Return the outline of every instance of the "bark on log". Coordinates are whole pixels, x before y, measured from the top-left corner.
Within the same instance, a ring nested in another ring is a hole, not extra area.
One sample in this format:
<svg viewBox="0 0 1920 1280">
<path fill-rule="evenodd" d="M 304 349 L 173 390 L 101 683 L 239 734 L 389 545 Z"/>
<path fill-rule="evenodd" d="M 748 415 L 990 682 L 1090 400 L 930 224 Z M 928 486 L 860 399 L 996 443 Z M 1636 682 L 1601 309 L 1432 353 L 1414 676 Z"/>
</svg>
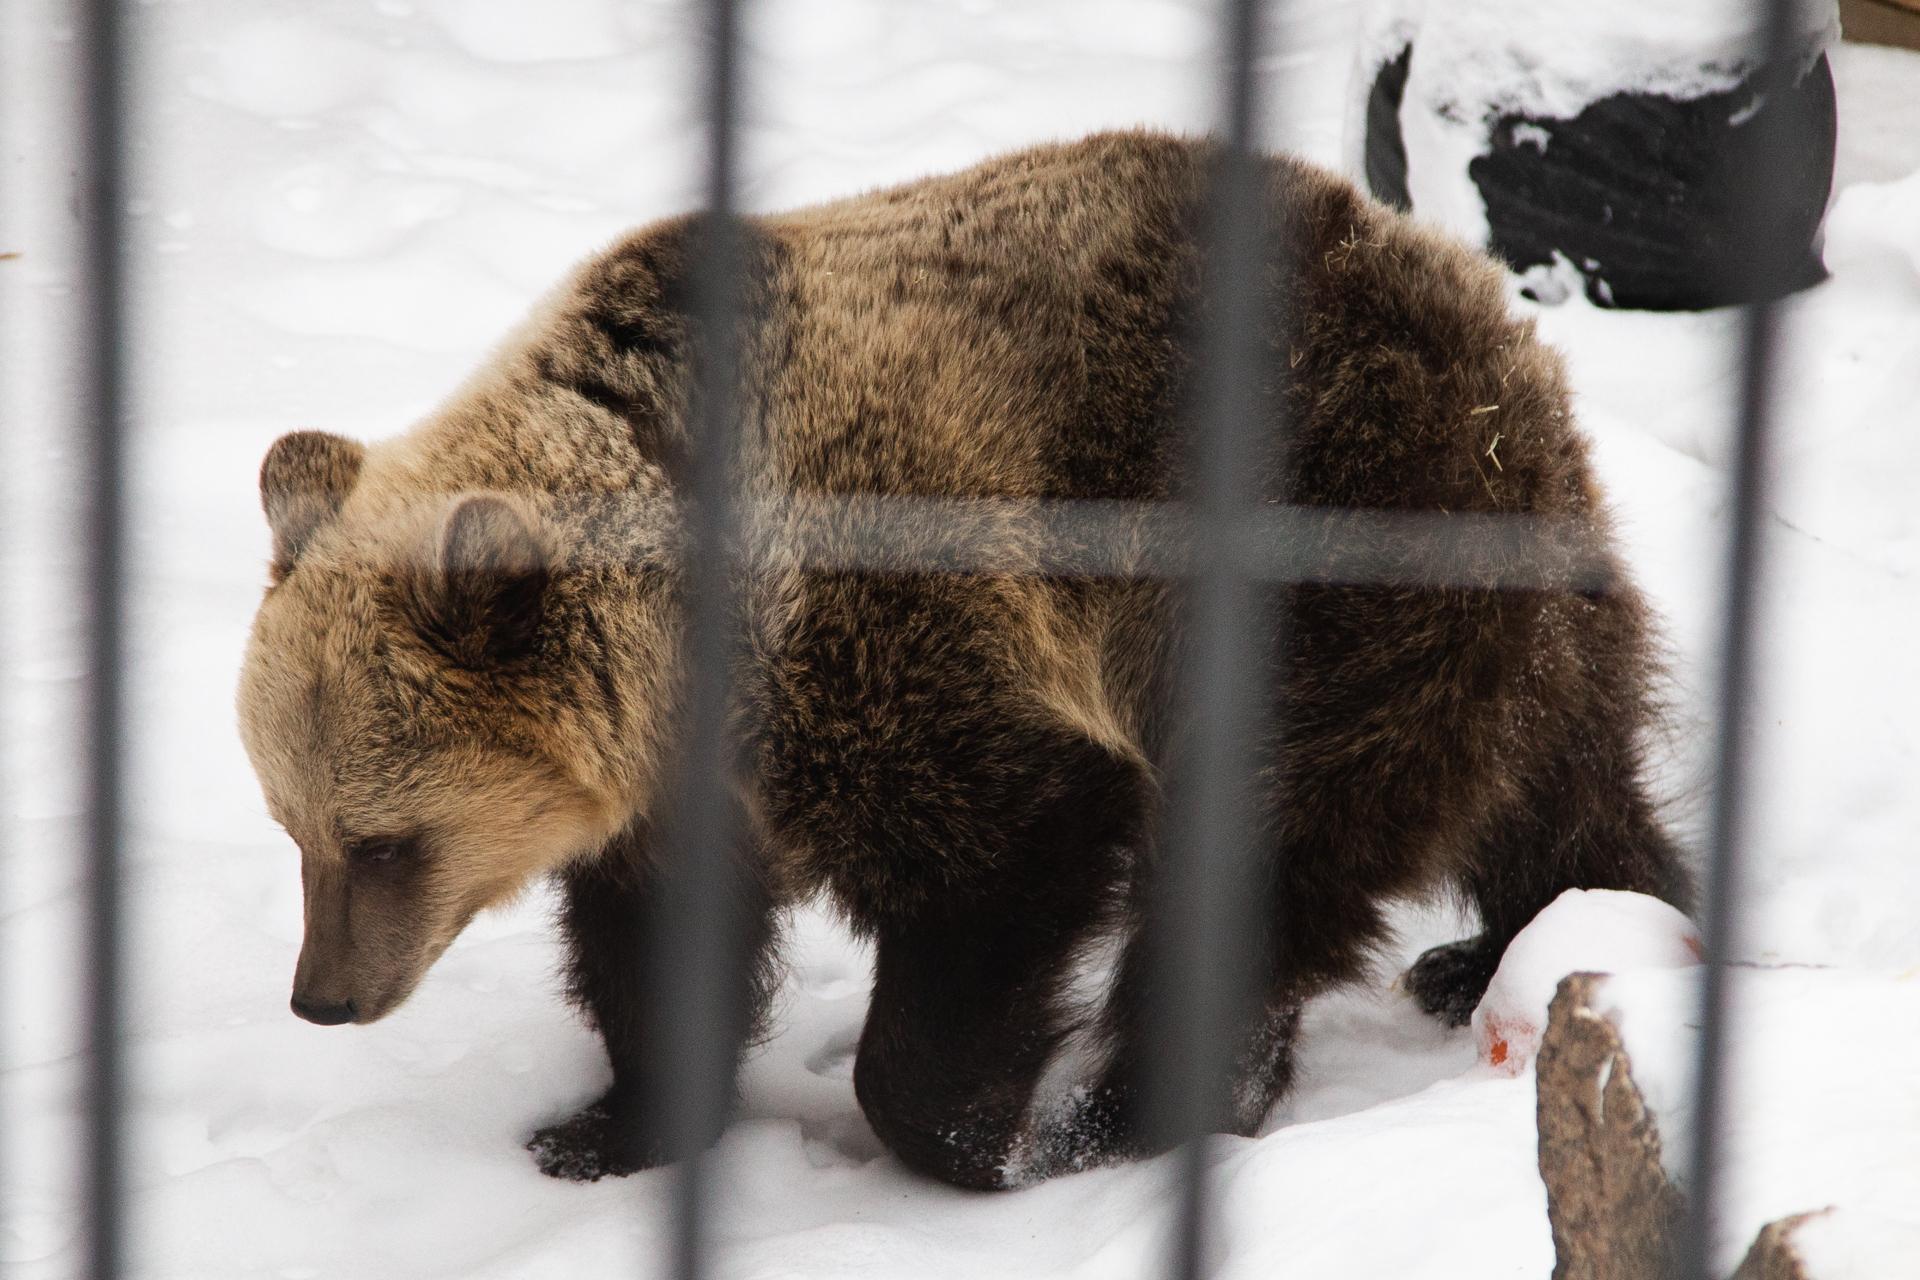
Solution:
<svg viewBox="0 0 1920 1280">
<path fill-rule="evenodd" d="M 1803 1260 L 1794 1243 L 1794 1233 L 1804 1223 L 1820 1214 L 1816 1212 L 1801 1214 L 1775 1221 L 1762 1229 L 1732 1280 L 1812 1280 Z"/>
<path fill-rule="evenodd" d="M 1563 980 L 1551 1004 L 1547 1028 L 1537 1060 L 1539 1157 L 1556 1253 L 1554 1280 L 1667 1280 L 1673 1271 L 1674 1243 L 1684 1212 L 1684 1199 L 1664 1173 L 1658 1129 L 1633 1079 L 1631 1063 L 1615 1027 L 1590 1007 L 1591 996 L 1605 975 L 1575 974 Z"/>
<path fill-rule="evenodd" d="M 1658 1125 L 1635 1082 L 1630 1058 L 1614 1025 L 1592 1007 L 1594 992 L 1607 975 L 1582 973 L 1563 979 L 1549 1008 L 1548 1024 L 1537 1059 L 1537 1106 L 1540 1170 L 1548 1192 L 1548 1214 L 1556 1251 L 1555 1280 L 1675 1280 L 1677 1243 L 1685 1215 L 1685 1199 L 1665 1173 Z M 1814 1280 L 1793 1243 L 1794 1230 L 1818 1213 L 1802 1213 L 1767 1225 L 1760 1233 L 1731 1280 Z"/>
</svg>

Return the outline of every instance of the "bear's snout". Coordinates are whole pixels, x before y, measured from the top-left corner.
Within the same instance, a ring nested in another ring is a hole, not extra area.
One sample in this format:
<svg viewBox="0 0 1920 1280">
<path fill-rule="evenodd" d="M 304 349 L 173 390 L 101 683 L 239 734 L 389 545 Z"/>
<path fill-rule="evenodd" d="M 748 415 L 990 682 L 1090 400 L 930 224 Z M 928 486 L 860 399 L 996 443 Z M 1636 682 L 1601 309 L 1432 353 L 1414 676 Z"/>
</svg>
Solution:
<svg viewBox="0 0 1920 1280">
<path fill-rule="evenodd" d="M 355 1008 L 351 1000 L 340 1003 L 327 1003 L 308 999 L 295 991 L 290 1002 L 292 1011 L 302 1019 L 323 1026 L 339 1025 L 353 1021 L 355 1017 Z"/>
</svg>

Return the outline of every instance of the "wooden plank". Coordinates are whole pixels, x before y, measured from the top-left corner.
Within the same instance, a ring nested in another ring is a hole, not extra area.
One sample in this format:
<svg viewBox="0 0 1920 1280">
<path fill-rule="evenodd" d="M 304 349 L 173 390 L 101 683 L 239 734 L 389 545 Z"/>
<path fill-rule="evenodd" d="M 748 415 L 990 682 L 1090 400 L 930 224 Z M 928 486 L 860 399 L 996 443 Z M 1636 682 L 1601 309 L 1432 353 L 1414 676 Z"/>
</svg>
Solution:
<svg viewBox="0 0 1920 1280">
<path fill-rule="evenodd" d="M 1880 44 L 1920 50 L 1920 0 L 1840 0 L 1839 8 L 1843 37 L 1851 42 Z"/>
</svg>

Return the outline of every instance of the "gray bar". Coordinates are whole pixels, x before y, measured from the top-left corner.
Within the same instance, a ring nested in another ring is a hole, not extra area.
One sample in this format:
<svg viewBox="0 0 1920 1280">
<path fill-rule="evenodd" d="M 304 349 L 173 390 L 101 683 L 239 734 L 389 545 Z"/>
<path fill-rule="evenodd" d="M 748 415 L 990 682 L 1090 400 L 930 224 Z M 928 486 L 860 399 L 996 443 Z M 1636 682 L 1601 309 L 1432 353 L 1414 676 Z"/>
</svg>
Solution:
<svg viewBox="0 0 1920 1280">
<path fill-rule="evenodd" d="M 708 0 L 702 8 L 707 46 L 705 109 L 708 127 L 707 216 L 702 225 L 694 270 L 692 308 L 697 332 L 692 413 L 693 454 L 686 516 L 689 562 L 685 738 L 675 771 L 664 859 L 672 866 L 662 918 L 664 1030 L 671 1056 L 660 1113 L 668 1151 L 679 1160 L 671 1244 L 675 1275 L 694 1280 L 711 1272 L 705 1237 L 710 1173 L 704 1146 L 723 1121 L 732 1100 L 736 1053 L 728 1010 L 735 996 L 730 976 L 746 962 L 741 926 L 734 916 L 728 864 L 738 838 L 729 804 L 732 761 L 726 731 L 730 668 L 734 644 L 728 550 L 735 538 L 730 473 L 736 423 L 743 266 L 741 236 L 735 215 L 737 7 L 733 0 Z"/>
<path fill-rule="evenodd" d="M 1217 513 L 1209 524 L 1188 504 L 1097 500 L 1035 500 L 836 495 L 753 500 L 740 512 L 754 568 L 974 573 L 1076 578 L 1158 579 L 1189 576 L 1200 565 L 1226 566 L 1250 582 L 1396 587 L 1439 586 L 1567 591 L 1602 590 L 1617 581 L 1617 568 L 1593 519 L 1519 514 L 1375 510 L 1270 504 Z"/>
<path fill-rule="evenodd" d="M 1784 191 L 1768 177 L 1783 164 L 1789 127 L 1782 111 L 1756 113 L 1747 127 L 1757 130 L 1756 146 L 1769 163 L 1757 164 L 1745 176 L 1741 261 L 1748 262 L 1760 301 L 1748 306 L 1742 336 L 1743 361 L 1738 391 L 1726 605 L 1721 639 L 1715 769 L 1700 920 L 1706 957 L 1702 975 L 1699 1053 L 1694 1090 L 1694 1127 L 1689 1155 L 1688 1218 L 1681 1242 L 1679 1275 L 1686 1280 L 1711 1280 L 1711 1244 L 1721 1196 L 1727 1054 L 1730 1038 L 1728 966 L 1739 952 L 1740 851 L 1745 838 L 1744 792 L 1748 775 L 1748 731 L 1754 679 L 1754 624 L 1761 579 L 1772 389 L 1779 328 L 1778 298 L 1787 282 L 1795 246 L 1784 244 L 1771 216 Z M 1764 67 L 1780 67 L 1792 48 L 1794 0 L 1760 0 L 1763 19 L 1759 47 Z"/>
<path fill-rule="evenodd" d="M 124 212 L 124 26 L 115 0 L 85 0 L 78 13 L 82 43 L 79 146 L 85 216 L 81 245 L 81 293 L 87 328 L 82 348 L 78 423 L 88 453 L 84 502 L 87 537 L 86 591 L 89 615 L 85 726 L 87 869 L 87 1001 L 85 1202 L 86 1274 L 93 1280 L 118 1280 L 124 1260 L 124 1066 L 121 1040 L 123 971 L 121 885 L 123 834 L 122 728 L 125 530 L 124 526 L 123 431 L 126 410 Z"/>
<path fill-rule="evenodd" d="M 1171 774 L 1166 848 L 1149 928 L 1155 952 L 1154 1045 L 1146 1122 L 1154 1141 L 1178 1141 L 1179 1209 L 1168 1267 L 1181 1280 L 1205 1274 L 1213 1214 L 1206 1165 L 1214 1119 L 1229 1091 L 1237 1034 L 1251 1008 L 1257 982 L 1261 903 L 1253 847 L 1254 748 L 1269 701 L 1262 686 L 1264 614 L 1244 566 L 1237 533 L 1257 501 L 1262 437 L 1271 437 L 1258 390 L 1266 317 L 1262 285 L 1268 248 L 1261 161 L 1254 153 L 1255 89 L 1253 69 L 1260 7 L 1255 0 L 1228 0 L 1223 28 L 1225 98 L 1220 143 L 1214 162 L 1203 290 L 1202 346 L 1197 354 L 1193 432 L 1194 569 L 1188 585 L 1189 645 L 1180 675 L 1183 735 Z"/>
<path fill-rule="evenodd" d="M 1204 549 L 1198 545 L 1196 511 L 1183 502 L 932 497 L 859 493 L 747 497 L 732 495 L 734 526 L 749 570 L 763 574 L 790 571 L 982 574 L 1058 578 L 1169 579 L 1187 577 L 1203 562 L 1228 562 L 1250 581 L 1367 587 L 1444 587 L 1565 592 L 1604 590 L 1618 582 L 1619 570 L 1597 516 L 1345 508 L 1266 503 L 1231 514 Z M 658 501 L 591 495 L 560 499 L 596 519 L 658 518 Z M 567 566 L 578 571 L 597 566 L 590 557 L 575 557 Z"/>
</svg>

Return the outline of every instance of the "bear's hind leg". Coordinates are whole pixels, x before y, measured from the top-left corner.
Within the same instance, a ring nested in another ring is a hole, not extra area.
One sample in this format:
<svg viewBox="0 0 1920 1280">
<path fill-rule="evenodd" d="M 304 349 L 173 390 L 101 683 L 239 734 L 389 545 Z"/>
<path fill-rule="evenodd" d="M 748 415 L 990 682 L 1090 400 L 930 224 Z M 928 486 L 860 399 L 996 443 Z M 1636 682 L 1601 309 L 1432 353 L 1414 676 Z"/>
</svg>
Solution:
<svg viewBox="0 0 1920 1280">
<path fill-rule="evenodd" d="M 1048 978 L 1062 967 L 1062 942 L 1014 921 L 969 913 L 970 918 L 922 921 L 885 932 L 880 936 L 871 1004 L 855 1062 L 855 1095 L 878 1137 L 910 1168 L 954 1185 L 981 1191 L 1021 1185 L 1021 1159 L 1028 1106 L 1038 1081 L 1064 1040 Z"/>
<path fill-rule="evenodd" d="M 1154 1025 L 1154 957 L 1136 909 L 1096 919 L 1063 947 L 1056 936 L 1026 935 L 1002 911 L 964 926 L 969 941 L 928 929 L 882 940 L 872 1010 L 856 1068 L 856 1088 L 870 1121 L 892 1149 L 916 1169 L 959 1185 L 985 1189 L 1012 1187 L 1160 1152 L 1178 1138 L 1157 1130 L 1146 1110 L 1147 1074 L 1155 1067 L 1153 1047 L 1165 1033 Z M 1212 1105 L 1207 1131 L 1252 1136 L 1291 1083 L 1303 998 L 1297 982 L 1276 971 L 1236 1034 L 1231 1088 Z"/>
<path fill-rule="evenodd" d="M 1406 974 L 1405 983 L 1420 1008 L 1449 1027 L 1465 1027 L 1483 997 L 1504 952 L 1504 945 L 1485 932 L 1474 937 L 1430 948 L 1421 954 Z"/>
<path fill-rule="evenodd" d="M 1464 878 L 1466 891 L 1479 912 L 1484 929 L 1476 937 L 1430 949 L 1419 957 L 1406 976 L 1407 986 L 1422 1009 L 1454 1027 L 1466 1025 L 1514 936 L 1567 889 L 1610 889 L 1642 893 L 1663 899 L 1684 911 L 1692 905 L 1692 884 L 1677 845 L 1660 825 L 1639 777 L 1638 755 L 1617 734 L 1614 744 L 1567 753 L 1536 777 L 1523 798 L 1480 843 Z"/>
<path fill-rule="evenodd" d="M 908 899 L 888 912 L 871 903 L 854 917 L 878 942 L 873 991 L 855 1065 L 855 1095 L 877 1135 L 907 1166 L 948 1183 L 981 1190 L 1020 1186 L 1061 1169 L 1035 1159 L 1033 1127 L 1036 1089 L 1062 1074 L 1073 1075 L 1090 1021 L 1085 1007 L 1104 1000 L 1105 979 L 1097 958 L 1123 939 L 1118 901 L 1149 789 L 1139 766 L 1085 739 L 1060 733 L 1006 759 L 1025 768 L 1017 794 L 1047 797 L 1033 813 L 1008 805 L 981 809 L 979 820 L 1010 824 L 992 837 L 996 855 L 965 887 Z"/>
<path fill-rule="evenodd" d="M 1096 1151 L 1135 1156 L 1156 1154 L 1172 1145 L 1182 1135 L 1160 1131 L 1148 1111 L 1148 1073 L 1156 1068 L 1154 1048 L 1166 1033 L 1154 1023 L 1165 1007 L 1150 994 L 1156 979 L 1153 949 L 1137 936 L 1123 962 L 1104 1013 L 1106 1063 L 1097 1083 L 1076 1098 L 1077 1113 L 1059 1115 L 1051 1131 L 1038 1135 L 1041 1154 L 1054 1165 L 1070 1168 L 1082 1167 Z M 1214 1100 L 1206 1125 L 1207 1131 L 1249 1137 L 1257 1133 L 1270 1110 L 1290 1089 L 1295 1072 L 1295 1047 L 1303 1006 L 1301 994 L 1276 971 L 1234 1035 L 1232 1075 L 1227 1095 Z"/>
</svg>

